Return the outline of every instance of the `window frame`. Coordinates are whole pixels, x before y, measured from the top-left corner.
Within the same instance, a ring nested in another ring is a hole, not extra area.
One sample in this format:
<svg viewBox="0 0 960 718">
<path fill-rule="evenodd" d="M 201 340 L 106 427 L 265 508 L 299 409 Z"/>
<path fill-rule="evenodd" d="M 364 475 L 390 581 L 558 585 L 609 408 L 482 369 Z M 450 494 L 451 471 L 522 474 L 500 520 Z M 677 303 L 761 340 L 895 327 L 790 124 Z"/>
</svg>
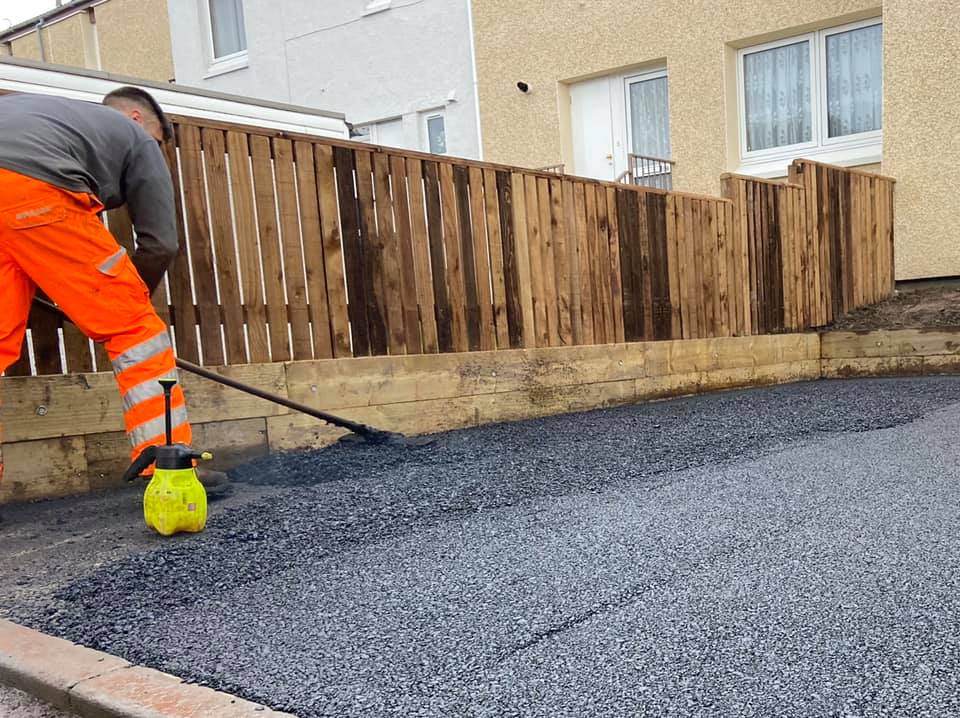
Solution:
<svg viewBox="0 0 960 718">
<path fill-rule="evenodd" d="M 633 142 L 633 132 L 631 110 L 630 86 L 636 83 L 663 78 L 667 79 L 667 108 L 668 134 L 671 144 L 671 149 L 668 154 L 672 155 L 672 125 L 670 121 L 669 79 L 667 67 L 662 67 L 657 69 L 625 75 L 623 79 L 623 91 L 624 111 L 623 115 L 625 128 L 625 156 L 632 154 Z M 671 160 L 671 157 L 662 157 L 661 159 Z"/>
<path fill-rule="evenodd" d="M 423 142 L 422 146 L 424 151 L 431 154 L 435 154 L 439 156 L 447 156 L 450 154 L 449 143 L 446 139 L 446 120 L 444 108 L 425 111 L 421 113 L 421 124 L 423 135 Z M 446 151 L 442 153 L 435 153 L 430 149 L 429 119 L 439 118 L 443 120 L 444 126 L 444 134 L 446 146 Z"/>
<path fill-rule="evenodd" d="M 248 67 L 249 63 L 249 57 L 247 48 L 240 51 L 219 57 L 215 55 L 215 48 L 210 0 L 199 0 L 203 19 L 202 27 L 205 33 L 206 50 L 208 61 L 208 69 L 203 79 L 207 79 Z M 243 0 L 240 0 L 241 11 L 244 11 Z M 246 32 L 244 32 L 244 41 L 246 45 Z"/>
<path fill-rule="evenodd" d="M 770 42 L 739 48 L 736 55 L 739 161 L 741 168 L 748 170 L 755 166 L 768 165 L 772 168 L 801 156 L 813 158 L 826 156 L 829 162 L 865 164 L 881 161 L 882 129 L 832 138 L 828 137 L 828 119 L 826 69 L 826 40 L 829 36 L 879 24 L 882 32 L 883 19 L 879 16 L 860 21 L 833 26 L 810 32 L 793 35 Z M 798 143 L 759 150 L 747 151 L 747 140 L 744 60 L 746 55 L 804 42 L 808 43 L 811 76 L 810 89 L 812 138 L 810 142 Z M 779 171 L 765 172 L 772 176 L 783 175 L 782 166 Z"/>
<path fill-rule="evenodd" d="M 829 115 L 827 93 L 827 62 L 826 53 L 827 37 L 876 25 L 881 27 L 881 54 L 882 52 L 882 18 L 873 19 L 831 28 L 821 31 L 819 40 L 820 44 L 818 51 L 822 57 L 823 65 L 823 80 L 820 90 L 820 101 L 822 110 L 820 119 L 823 146 L 871 144 L 882 141 L 882 120 L 883 114 L 882 87 L 881 83 L 881 129 L 829 138 Z M 884 66 L 881 60 L 881 73 Z"/>
</svg>

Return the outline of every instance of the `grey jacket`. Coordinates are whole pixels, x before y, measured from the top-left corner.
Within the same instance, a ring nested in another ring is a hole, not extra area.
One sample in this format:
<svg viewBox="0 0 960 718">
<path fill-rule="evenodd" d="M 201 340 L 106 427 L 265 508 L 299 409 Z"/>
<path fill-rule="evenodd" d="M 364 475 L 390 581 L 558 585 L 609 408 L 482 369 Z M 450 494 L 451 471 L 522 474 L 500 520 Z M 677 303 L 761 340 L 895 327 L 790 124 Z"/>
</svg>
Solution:
<svg viewBox="0 0 960 718">
<path fill-rule="evenodd" d="M 0 96 L 0 167 L 70 191 L 92 193 L 108 210 L 126 204 L 137 235 L 137 248 L 131 259 L 152 293 L 178 250 L 173 189 L 168 168 L 157 142 L 137 124 L 118 111 L 106 106 L 58 97 L 24 94 Z"/>
</svg>

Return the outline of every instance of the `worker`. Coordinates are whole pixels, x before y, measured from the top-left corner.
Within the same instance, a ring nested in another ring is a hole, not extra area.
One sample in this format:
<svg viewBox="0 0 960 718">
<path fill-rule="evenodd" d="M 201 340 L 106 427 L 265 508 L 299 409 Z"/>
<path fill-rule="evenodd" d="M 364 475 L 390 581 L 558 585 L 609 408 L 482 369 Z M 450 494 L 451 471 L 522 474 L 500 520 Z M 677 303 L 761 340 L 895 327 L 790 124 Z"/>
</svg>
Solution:
<svg viewBox="0 0 960 718">
<path fill-rule="evenodd" d="M 168 328 L 155 312 L 150 298 L 178 251 L 173 184 L 161 148 L 173 134 L 161 108 L 152 96 L 137 87 L 122 87 L 106 95 L 102 105 L 52 96 L 14 94 L 0 97 L 0 374 L 19 358 L 33 297 L 38 287 L 57 304 L 85 335 L 105 345 L 122 398 L 125 426 L 135 458 L 146 446 L 164 443 L 164 400 L 159 379 L 178 375 Z M 130 257 L 98 219 L 99 212 L 126 205 L 136 233 L 136 249 Z M 191 444 L 191 431 L 182 390 L 178 384 L 172 392 L 173 442 Z M 226 487 L 226 475 L 203 469 L 197 472 L 210 494 Z"/>
</svg>

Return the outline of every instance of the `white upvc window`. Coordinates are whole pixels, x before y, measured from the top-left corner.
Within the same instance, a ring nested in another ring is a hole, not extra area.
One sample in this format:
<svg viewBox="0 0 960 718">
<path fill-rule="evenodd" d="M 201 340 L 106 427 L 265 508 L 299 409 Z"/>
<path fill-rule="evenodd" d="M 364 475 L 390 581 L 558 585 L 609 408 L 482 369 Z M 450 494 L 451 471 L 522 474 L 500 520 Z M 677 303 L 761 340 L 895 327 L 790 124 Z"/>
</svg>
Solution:
<svg viewBox="0 0 960 718">
<path fill-rule="evenodd" d="M 447 154 L 447 147 L 444 112 L 441 110 L 429 111 L 423 114 L 423 127 L 424 149 L 434 154 Z"/>
<path fill-rule="evenodd" d="M 248 63 L 247 43 L 243 7 L 243 0 L 200 0 L 206 22 L 208 49 L 210 64 L 206 77 L 210 77 L 246 67 Z"/>
<path fill-rule="evenodd" d="M 882 23 L 878 18 L 801 35 L 740 50 L 737 57 L 740 157 L 742 170 L 755 174 L 782 174 L 785 163 L 800 156 L 844 164 L 863 164 L 880 161 L 882 140 Z"/>
</svg>

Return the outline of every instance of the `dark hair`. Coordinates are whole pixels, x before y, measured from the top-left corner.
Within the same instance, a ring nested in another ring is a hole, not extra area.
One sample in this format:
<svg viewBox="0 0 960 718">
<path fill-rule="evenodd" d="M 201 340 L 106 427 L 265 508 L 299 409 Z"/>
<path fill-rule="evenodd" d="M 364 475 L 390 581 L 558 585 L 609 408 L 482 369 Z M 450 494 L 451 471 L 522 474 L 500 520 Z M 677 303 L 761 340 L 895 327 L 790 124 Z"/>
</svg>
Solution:
<svg viewBox="0 0 960 718">
<path fill-rule="evenodd" d="M 120 100 L 135 103 L 148 110 L 155 116 L 161 126 L 163 139 L 167 141 L 173 137 L 173 131 L 162 109 L 155 99 L 148 93 L 140 88 L 129 86 L 125 86 L 113 90 L 104 97 L 103 104 L 110 104 L 110 100 Z"/>
</svg>

